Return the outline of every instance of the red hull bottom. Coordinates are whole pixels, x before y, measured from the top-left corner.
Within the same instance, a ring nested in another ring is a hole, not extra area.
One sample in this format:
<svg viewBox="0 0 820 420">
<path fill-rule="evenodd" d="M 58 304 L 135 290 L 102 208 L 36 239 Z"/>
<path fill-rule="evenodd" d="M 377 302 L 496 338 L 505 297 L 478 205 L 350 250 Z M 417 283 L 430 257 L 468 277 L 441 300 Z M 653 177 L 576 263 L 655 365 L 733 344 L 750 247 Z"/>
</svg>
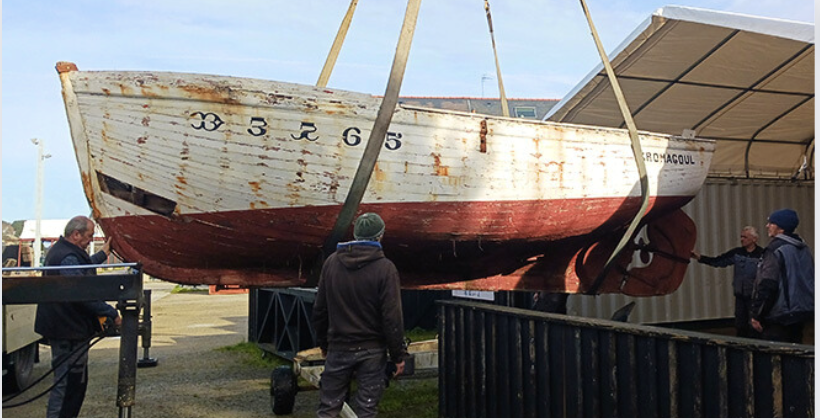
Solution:
<svg viewBox="0 0 820 420">
<path fill-rule="evenodd" d="M 399 268 L 403 288 L 426 289 L 520 290 L 584 293 L 588 291 L 639 205 L 637 199 L 585 199 L 548 202 L 431 203 L 363 205 L 360 212 L 375 211 L 385 219 L 387 227 L 383 243 L 386 254 Z M 124 216 L 99 220 L 107 235 L 114 238 L 113 248 L 126 261 L 142 263 L 145 272 L 158 278 L 184 284 L 213 284 L 270 287 L 313 286 L 320 267 L 322 242 L 329 234 L 340 206 L 196 214 L 171 218 L 160 216 Z M 695 238 L 695 226 L 680 209 L 691 197 L 653 199 L 650 214 L 649 239 L 667 254 L 678 256 L 679 260 L 653 258 L 649 267 L 631 270 L 626 283 L 622 272 L 633 258 L 633 250 L 627 250 L 598 290 L 602 293 L 624 293 L 637 296 L 661 295 L 673 292 L 682 280 Z"/>
</svg>

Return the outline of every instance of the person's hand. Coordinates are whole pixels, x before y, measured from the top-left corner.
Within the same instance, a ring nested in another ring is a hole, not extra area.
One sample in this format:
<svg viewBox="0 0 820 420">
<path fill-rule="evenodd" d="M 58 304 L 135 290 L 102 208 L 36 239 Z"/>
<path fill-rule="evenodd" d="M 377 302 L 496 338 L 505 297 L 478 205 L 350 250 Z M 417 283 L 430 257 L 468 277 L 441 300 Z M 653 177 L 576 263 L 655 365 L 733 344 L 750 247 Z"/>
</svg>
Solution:
<svg viewBox="0 0 820 420">
<path fill-rule="evenodd" d="M 396 370 L 394 374 L 393 373 L 393 377 L 395 377 L 403 373 L 404 371 L 405 366 L 405 362 L 404 360 L 400 361 L 402 362 L 396 363 Z"/>
<path fill-rule="evenodd" d="M 102 249 L 106 254 L 106 255 L 110 255 L 110 244 L 112 240 L 110 237 L 106 239 L 106 241 L 103 246 Z"/>
<path fill-rule="evenodd" d="M 758 332 L 762 332 L 763 329 L 762 326 L 759 321 L 753 318 L 753 319 L 750 320 L 750 325 L 751 323 L 752 328 Z"/>
<path fill-rule="evenodd" d="M 692 258 L 699 261 L 701 256 L 699 253 L 693 250 L 693 251 L 690 252 L 690 258 Z"/>
<path fill-rule="evenodd" d="M 115 327 L 120 328 L 122 324 L 122 318 L 119 316 L 118 316 L 113 320 Z"/>
</svg>

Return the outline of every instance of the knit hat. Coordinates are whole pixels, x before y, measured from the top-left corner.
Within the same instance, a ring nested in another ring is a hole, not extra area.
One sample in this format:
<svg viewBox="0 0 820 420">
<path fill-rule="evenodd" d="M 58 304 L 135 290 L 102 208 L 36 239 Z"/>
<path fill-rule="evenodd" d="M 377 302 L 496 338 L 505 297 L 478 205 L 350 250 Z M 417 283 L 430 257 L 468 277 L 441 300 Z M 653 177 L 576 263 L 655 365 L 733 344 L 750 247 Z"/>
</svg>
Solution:
<svg viewBox="0 0 820 420">
<path fill-rule="evenodd" d="M 375 240 L 383 234 L 385 229 L 385 223 L 379 215 L 375 213 L 365 213 L 358 217 L 354 226 L 354 238 L 357 240 Z"/>
<path fill-rule="evenodd" d="M 767 218 L 769 222 L 776 225 L 782 229 L 786 232 L 790 233 L 795 230 L 799 223 L 799 219 L 797 214 L 794 210 L 790 209 L 782 209 L 774 212 Z"/>
</svg>

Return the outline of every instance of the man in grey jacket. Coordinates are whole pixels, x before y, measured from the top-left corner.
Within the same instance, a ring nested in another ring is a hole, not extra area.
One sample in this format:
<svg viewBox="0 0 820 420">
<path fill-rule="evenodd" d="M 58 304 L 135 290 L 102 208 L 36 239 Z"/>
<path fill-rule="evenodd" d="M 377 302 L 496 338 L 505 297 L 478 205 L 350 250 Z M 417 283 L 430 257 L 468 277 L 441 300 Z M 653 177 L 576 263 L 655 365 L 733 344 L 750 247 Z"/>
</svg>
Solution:
<svg viewBox="0 0 820 420">
<path fill-rule="evenodd" d="M 376 213 L 365 213 L 356 220 L 354 228 L 354 241 L 338 244 L 336 252 L 330 255 L 323 265 L 314 304 L 312 321 L 322 353 L 326 360 L 320 383 L 320 404 L 317 413 L 318 417 L 337 417 L 349 392 L 351 381 L 355 375 L 358 385 L 358 389 L 353 408 L 358 417 L 374 417 L 386 385 L 385 371 L 389 357 L 397 368 L 395 376 L 403 372 L 405 350 L 403 346 L 404 335 L 399 276 L 395 265 L 384 256 L 380 242 L 385 230 L 384 221 Z"/>
<path fill-rule="evenodd" d="M 741 246 L 732 249 L 716 257 L 705 256 L 693 250 L 690 255 L 700 263 L 716 267 L 723 267 L 734 266 L 734 273 L 732 282 L 735 299 L 735 324 L 738 337 L 758 338 L 759 334 L 752 327 L 750 323 L 750 312 L 752 296 L 758 263 L 763 253 L 764 249 L 758 245 L 758 234 L 755 228 L 751 226 L 745 226 L 740 233 L 740 240 Z"/>
<path fill-rule="evenodd" d="M 762 333 L 763 339 L 797 343 L 801 343 L 803 330 L 806 321 L 814 318 L 814 262 L 808 247 L 794 231 L 799 222 L 797 213 L 790 209 L 782 209 L 772 213 L 768 218 L 767 231 L 771 241 L 764 253 L 758 268 L 752 305 L 752 318 L 751 323 L 754 329 Z"/>
</svg>

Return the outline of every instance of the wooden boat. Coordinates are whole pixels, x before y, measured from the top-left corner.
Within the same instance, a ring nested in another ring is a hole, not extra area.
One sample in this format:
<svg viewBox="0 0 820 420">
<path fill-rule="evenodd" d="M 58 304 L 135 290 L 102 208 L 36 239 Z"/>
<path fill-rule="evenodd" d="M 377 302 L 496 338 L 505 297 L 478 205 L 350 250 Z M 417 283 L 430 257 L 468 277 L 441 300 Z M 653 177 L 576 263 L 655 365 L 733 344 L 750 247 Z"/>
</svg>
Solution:
<svg viewBox="0 0 820 420">
<path fill-rule="evenodd" d="M 141 262 L 147 274 L 179 283 L 260 286 L 310 285 L 322 256 L 321 246 L 331 231 L 357 167 L 382 99 L 371 95 L 289 83 L 207 75 L 154 72 L 78 71 L 74 63 L 57 63 L 83 186 L 95 218 L 113 239 L 114 250 L 126 261 Z M 378 212 L 387 223 L 383 249 L 401 271 L 403 287 L 496 290 L 548 290 L 581 293 L 588 291 L 627 224 L 636 216 L 642 198 L 627 130 L 482 115 L 398 105 L 358 213 Z M 706 176 L 714 149 L 714 141 L 640 132 L 649 181 L 650 205 L 638 244 L 632 243 L 597 291 L 644 296 L 671 293 L 681 282 L 695 238 L 695 226 L 679 209 L 697 194 Z"/>
</svg>

